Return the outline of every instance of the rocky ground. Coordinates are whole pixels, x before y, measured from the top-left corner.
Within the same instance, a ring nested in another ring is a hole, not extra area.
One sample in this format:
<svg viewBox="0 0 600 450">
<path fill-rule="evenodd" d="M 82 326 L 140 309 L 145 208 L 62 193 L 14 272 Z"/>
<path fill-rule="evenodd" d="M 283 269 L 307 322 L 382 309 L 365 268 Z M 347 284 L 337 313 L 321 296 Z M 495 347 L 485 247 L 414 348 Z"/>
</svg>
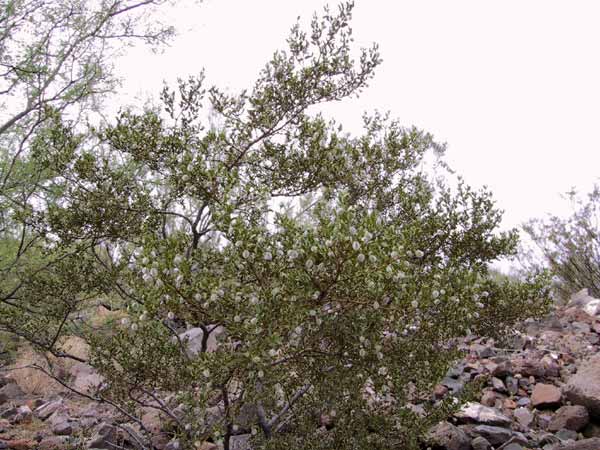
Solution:
<svg viewBox="0 0 600 450">
<path fill-rule="evenodd" d="M 489 376 L 489 381 L 481 393 L 479 401 L 467 404 L 450 422 L 440 424 L 431 434 L 431 448 L 437 450 L 523 450 L 527 449 L 562 450 L 600 450 L 600 316 L 600 301 L 587 296 L 587 292 L 583 291 L 573 296 L 568 306 L 559 308 L 543 321 L 527 323 L 526 332 L 516 337 L 508 348 L 498 348 L 491 342 L 475 339 L 468 343 L 469 356 L 450 372 L 433 394 L 441 397 L 450 392 L 462 389 L 465 383 L 483 376 Z"/>
<path fill-rule="evenodd" d="M 473 338 L 464 343 L 468 356 L 449 372 L 432 394 L 435 400 L 461 390 L 470 381 L 485 377 L 488 381 L 477 402 L 468 403 L 449 421 L 440 424 L 431 431 L 428 448 L 432 450 L 522 450 L 533 449 L 556 450 L 600 450 L 600 300 L 595 300 L 582 291 L 574 296 L 567 306 L 558 308 L 543 321 L 526 323 L 525 332 L 516 336 L 509 345 L 500 346 L 489 340 Z M 115 426 L 114 413 L 109 407 L 83 400 L 54 384 L 40 382 L 32 389 L 33 379 L 25 378 L 24 371 L 12 370 L 0 375 L 0 449 L 24 450 L 136 448 L 137 428 L 123 424 Z M 144 417 L 144 425 L 154 433 L 153 444 L 157 450 L 175 450 L 178 443 L 169 440 L 159 417 L 149 411 Z M 81 389 L 98 381 L 95 373 L 83 364 L 76 364 L 68 369 L 73 380 Z M 236 450 L 247 449 L 247 435 L 236 436 L 234 446 Z M 206 450 L 217 449 L 216 445 L 202 442 L 198 449 Z"/>
</svg>

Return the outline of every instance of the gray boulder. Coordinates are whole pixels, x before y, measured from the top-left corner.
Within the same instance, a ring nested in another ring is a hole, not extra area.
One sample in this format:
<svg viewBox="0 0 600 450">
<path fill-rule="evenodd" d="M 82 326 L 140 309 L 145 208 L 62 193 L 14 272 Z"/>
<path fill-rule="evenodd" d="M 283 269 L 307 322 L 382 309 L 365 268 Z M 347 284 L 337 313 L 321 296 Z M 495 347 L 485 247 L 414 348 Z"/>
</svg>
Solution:
<svg viewBox="0 0 600 450">
<path fill-rule="evenodd" d="M 471 448 L 470 439 L 464 431 L 457 427 L 447 422 L 441 422 L 430 431 L 428 437 L 428 441 L 435 446 L 440 447 L 446 450 L 470 450 Z"/>
<path fill-rule="evenodd" d="M 510 440 L 513 436 L 514 432 L 509 429 L 501 427 L 485 425 L 480 425 L 474 428 L 474 432 L 478 435 L 483 437 L 493 445 L 496 446 L 503 444 Z"/>
<path fill-rule="evenodd" d="M 192 328 L 180 334 L 179 335 L 179 339 L 186 342 L 188 356 L 193 357 L 201 353 L 203 336 L 204 334 L 202 328 Z M 206 347 L 207 352 L 215 352 L 218 347 L 218 339 L 225 333 L 225 329 L 223 327 L 219 326 L 213 329 L 214 326 L 209 326 L 209 330 L 210 332 L 207 340 Z"/>
<path fill-rule="evenodd" d="M 103 422 L 90 439 L 87 444 L 88 448 L 113 450 L 116 448 L 114 444 L 117 444 L 118 434 L 117 429 L 113 426 Z"/>
<path fill-rule="evenodd" d="M 479 403 L 471 402 L 465 404 L 461 410 L 454 415 L 463 422 L 471 423 L 475 423 L 491 425 L 507 426 L 511 424 L 511 419 L 506 416 L 496 409 L 491 407 L 485 406 Z"/>
<path fill-rule="evenodd" d="M 578 292 L 572 295 L 569 302 L 569 306 L 574 306 L 578 307 L 582 309 L 588 314 L 593 316 L 600 315 L 600 299 L 597 299 L 589 295 L 587 287 Z"/>
</svg>

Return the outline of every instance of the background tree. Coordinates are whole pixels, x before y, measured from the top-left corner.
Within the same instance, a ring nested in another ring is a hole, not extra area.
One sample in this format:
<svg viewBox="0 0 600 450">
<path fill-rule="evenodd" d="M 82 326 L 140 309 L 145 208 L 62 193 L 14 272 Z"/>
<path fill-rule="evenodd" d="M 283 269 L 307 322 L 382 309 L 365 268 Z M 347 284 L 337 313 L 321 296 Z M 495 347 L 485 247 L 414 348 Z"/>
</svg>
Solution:
<svg viewBox="0 0 600 450">
<path fill-rule="evenodd" d="M 23 295 L 17 294 L 27 280 L 27 273 L 44 267 L 52 260 L 47 258 L 47 236 L 34 232 L 31 226 L 38 213 L 60 197 L 65 180 L 60 173 L 47 166 L 42 167 L 31 157 L 37 143 L 61 138 L 49 130 L 63 117 L 70 118 L 70 127 L 84 126 L 90 112 L 100 112 L 101 103 L 119 84 L 114 72 L 113 61 L 127 45 L 142 41 L 157 48 L 173 34 L 173 28 L 156 21 L 156 10 L 167 2 L 162 0 L 128 1 L 119 0 L 101 1 L 74 0 L 62 1 L 30 0 L 7 0 L 0 6 L 0 301 L 13 307 L 22 307 Z"/>
<path fill-rule="evenodd" d="M 599 236 L 600 214 L 600 188 L 596 185 L 593 190 L 583 198 L 573 191 L 568 194 L 573 206 L 573 214 L 568 217 L 549 216 L 545 219 L 533 219 L 524 226 L 524 230 L 528 233 L 533 245 L 526 263 L 529 267 L 543 266 L 549 268 L 556 277 L 555 289 L 558 299 L 567 300 L 572 294 L 583 288 L 588 288 L 591 295 L 600 299 L 600 240 Z"/>
<path fill-rule="evenodd" d="M 427 152 L 444 153 L 427 132 L 405 127 L 383 114 L 364 115 L 364 134 L 355 137 L 310 109 L 315 105 L 356 95 L 366 86 L 380 60 L 376 46 L 361 51 L 356 61 L 352 58 L 350 21 L 352 2 L 313 18 L 309 32 L 293 26 L 286 51 L 275 52 L 251 90 L 230 96 L 214 88 L 204 89 L 202 76 L 180 81 L 177 89 L 162 91 L 164 112 L 122 112 L 115 123 L 97 130 L 93 147 L 59 116 L 40 133 L 32 149 L 33 163 L 66 179 L 56 201 L 49 202 L 30 220 L 36 232 L 49 238 L 43 249 L 54 255 L 52 264 L 26 273 L 27 310 L 5 305 L 1 312 L 19 332 L 39 348 L 65 358 L 64 337 L 76 334 L 91 345 L 89 362 L 102 374 L 105 382 L 87 397 L 114 405 L 127 421 L 141 423 L 142 408 L 157 408 L 171 421 L 173 435 L 183 448 L 194 448 L 196 441 L 212 439 L 228 450 L 236 434 L 251 433 L 258 448 L 416 448 L 425 431 L 453 408 L 452 398 L 436 403 L 429 401 L 432 388 L 458 356 L 457 339 L 469 333 L 500 336 L 519 320 L 544 311 L 544 280 L 497 283 L 487 276 L 487 263 L 516 249 L 516 232 L 496 233 L 500 218 L 488 191 L 474 191 L 460 181 L 455 190 L 429 178 L 422 165 Z M 103 298 L 126 314 L 118 326 L 95 326 L 85 318 L 92 299 Z M 219 127 L 206 126 L 205 107 L 217 114 Z M 325 432 L 317 426 L 321 414 L 328 416 L 331 429 Z M 278 208 L 278 201 L 292 201 L 292 207 Z M 423 412 L 410 407 L 412 403 L 423 403 Z"/>
</svg>

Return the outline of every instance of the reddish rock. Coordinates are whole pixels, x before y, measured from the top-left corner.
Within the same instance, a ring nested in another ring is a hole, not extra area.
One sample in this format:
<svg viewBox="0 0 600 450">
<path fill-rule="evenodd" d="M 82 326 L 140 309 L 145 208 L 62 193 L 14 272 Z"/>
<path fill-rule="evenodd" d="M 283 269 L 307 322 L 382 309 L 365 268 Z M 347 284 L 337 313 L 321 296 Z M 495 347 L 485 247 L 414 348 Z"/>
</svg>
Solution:
<svg viewBox="0 0 600 450">
<path fill-rule="evenodd" d="M 577 373 L 571 377 L 563 388 L 566 398 L 574 404 L 586 407 L 590 415 L 596 418 L 600 418 L 600 355 L 596 355 L 582 364 Z"/>
<path fill-rule="evenodd" d="M 61 450 L 67 448 L 69 441 L 69 436 L 50 436 L 41 440 L 38 445 L 37 450 Z"/>
<path fill-rule="evenodd" d="M 10 440 L 6 442 L 7 444 L 9 449 L 14 450 L 28 450 L 36 448 L 37 444 L 35 441 L 26 439 L 18 439 L 16 440 Z"/>
<path fill-rule="evenodd" d="M 587 410 L 585 407 L 578 405 L 572 406 L 564 406 L 559 409 L 548 425 L 548 430 L 554 432 L 564 429 L 578 431 L 586 427 L 589 422 L 589 415 Z"/>
<path fill-rule="evenodd" d="M 506 398 L 503 403 L 503 407 L 506 409 L 513 409 L 517 408 L 517 405 L 515 401 L 509 398 Z"/>
<path fill-rule="evenodd" d="M 562 398 L 562 394 L 560 389 L 553 385 L 539 383 L 535 385 L 532 395 L 531 400 L 533 406 L 539 408 L 554 407 L 560 405 Z"/>
<path fill-rule="evenodd" d="M 164 433 L 152 436 L 151 441 L 152 447 L 161 450 L 165 449 L 168 444 L 170 440 L 170 437 L 165 433 Z"/>
<path fill-rule="evenodd" d="M 513 373 L 518 374 L 525 376 L 533 376 L 537 378 L 545 377 L 546 370 L 543 363 L 540 359 L 526 358 L 517 358 L 512 360 Z"/>
<path fill-rule="evenodd" d="M 433 394 L 434 399 L 438 400 L 442 399 L 447 395 L 449 391 L 447 387 L 441 384 L 437 384 L 434 389 Z"/>
<path fill-rule="evenodd" d="M 496 402 L 497 396 L 495 392 L 491 391 L 485 391 L 482 396 L 481 399 L 481 404 L 482 404 L 489 407 L 494 407 Z"/>
</svg>

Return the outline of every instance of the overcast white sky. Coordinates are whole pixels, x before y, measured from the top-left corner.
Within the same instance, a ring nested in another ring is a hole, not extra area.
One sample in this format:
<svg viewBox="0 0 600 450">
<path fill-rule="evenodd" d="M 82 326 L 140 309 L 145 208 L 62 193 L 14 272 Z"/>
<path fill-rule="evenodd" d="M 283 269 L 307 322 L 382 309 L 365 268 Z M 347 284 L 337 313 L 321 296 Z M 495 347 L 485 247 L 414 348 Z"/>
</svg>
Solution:
<svg viewBox="0 0 600 450">
<path fill-rule="evenodd" d="M 530 218 L 549 213 L 565 213 L 567 205 L 559 195 L 573 187 L 586 191 L 596 182 L 599 167 L 600 69 L 600 5 L 599 1 L 507 0 L 500 1 L 474 0 L 357 0 L 354 14 L 353 27 L 357 46 L 367 46 L 372 42 L 378 43 L 384 61 L 370 87 L 359 99 L 326 110 L 351 130 L 358 128 L 362 111 L 389 110 L 406 125 L 415 125 L 433 133 L 439 141 L 448 143 L 447 161 L 472 186 L 488 185 L 505 214 L 504 227 L 515 226 Z M 334 6 L 338 3 L 315 0 L 208 0 L 194 8 L 176 9 L 168 16 L 181 34 L 163 54 L 154 56 L 143 50 L 133 51 L 117 65 L 125 79 L 123 90 L 126 96 L 156 94 L 164 81 L 198 73 L 204 66 L 208 81 L 235 91 L 251 86 L 261 68 L 275 50 L 284 47 L 289 28 L 299 15 L 305 20 L 327 3 Z"/>
</svg>

